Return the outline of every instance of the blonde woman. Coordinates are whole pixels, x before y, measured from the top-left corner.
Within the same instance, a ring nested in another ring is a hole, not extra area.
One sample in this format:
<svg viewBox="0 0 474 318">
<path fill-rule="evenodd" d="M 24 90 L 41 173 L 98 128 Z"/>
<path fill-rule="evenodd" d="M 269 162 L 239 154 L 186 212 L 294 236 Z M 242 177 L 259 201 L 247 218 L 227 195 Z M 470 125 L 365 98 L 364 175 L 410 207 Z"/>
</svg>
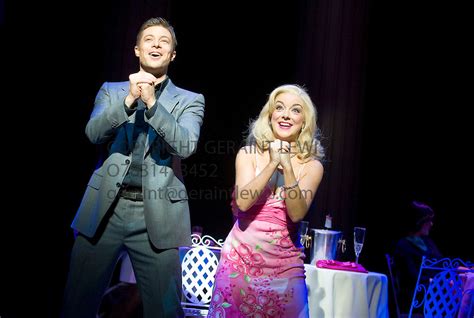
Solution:
<svg viewBox="0 0 474 318">
<path fill-rule="evenodd" d="M 246 147 L 241 148 L 236 158 L 236 177 L 232 208 L 236 221 L 224 244 L 218 269 L 210 308 L 209 317 L 308 317 L 309 313 L 307 300 L 304 270 L 304 255 L 303 248 L 297 239 L 297 225 L 306 215 L 323 176 L 323 167 L 320 161 L 323 156 L 323 149 L 317 135 L 316 110 L 307 92 L 297 85 L 283 85 L 273 90 L 257 119 L 251 123 Z"/>
</svg>

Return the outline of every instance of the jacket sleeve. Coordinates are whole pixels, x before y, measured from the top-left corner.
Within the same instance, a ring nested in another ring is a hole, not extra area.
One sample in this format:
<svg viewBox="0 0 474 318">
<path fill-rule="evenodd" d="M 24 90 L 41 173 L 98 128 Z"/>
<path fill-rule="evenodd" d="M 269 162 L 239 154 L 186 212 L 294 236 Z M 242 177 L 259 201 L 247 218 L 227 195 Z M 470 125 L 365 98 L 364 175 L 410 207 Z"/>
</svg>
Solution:
<svg viewBox="0 0 474 318">
<path fill-rule="evenodd" d="M 181 158 L 187 158 L 196 151 L 198 141 L 200 133 L 200 129 L 203 122 L 205 102 L 203 94 L 194 94 L 194 96 L 188 100 L 180 101 L 185 104 L 178 111 L 176 118 L 171 114 L 157 101 L 157 108 L 153 116 L 147 120 L 160 137 L 168 144 L 170 153 Z"/>
<path fill-rule="evenodd" d="M 92 143 L 99 144 L 109 141 L 115 134 L 115 130 L 120 126 L 129 120 L 129 118 L 125 110 L 124 100 L 115 99 L 111 98 L 110 89 L 110 84 L 106 82 L 102 86 L 96 96 L 92 113 L 85 130 L 87 136 Z"/>
</svg>

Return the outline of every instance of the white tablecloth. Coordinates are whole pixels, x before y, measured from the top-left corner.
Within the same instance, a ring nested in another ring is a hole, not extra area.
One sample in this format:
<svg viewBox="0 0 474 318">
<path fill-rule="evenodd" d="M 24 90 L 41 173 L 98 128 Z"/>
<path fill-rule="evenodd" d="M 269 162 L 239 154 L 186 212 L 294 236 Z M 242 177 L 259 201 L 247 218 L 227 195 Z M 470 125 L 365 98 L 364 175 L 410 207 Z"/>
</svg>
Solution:
<svg viewBox="0 0 474 318">
<path fill-rule="evenodd" d="M 306 283 L 308 290 L 308 296 L 310 315 L 311 318 L 348 318 L 352 317 L 357 318 L 388 318 L 388 285 L 387 276 L 383 274 L 374 272 L 364 273 L 318 268 L 313 265 L 305 264 L 306 276 Z"/>
</svg>

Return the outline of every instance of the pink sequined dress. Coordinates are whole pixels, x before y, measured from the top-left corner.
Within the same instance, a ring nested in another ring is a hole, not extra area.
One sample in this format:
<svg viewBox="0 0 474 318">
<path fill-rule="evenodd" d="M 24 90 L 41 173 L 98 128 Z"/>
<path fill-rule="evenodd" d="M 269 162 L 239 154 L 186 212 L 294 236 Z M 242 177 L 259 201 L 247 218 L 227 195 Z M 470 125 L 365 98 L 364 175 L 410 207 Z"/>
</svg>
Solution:
<svg viewBox="0 0 474 318">
<path fill-rule="evenodd" d="M 287 208 L 284 200 L 274 197 L 268 185 L 255 204 L 246 212 L 239 211 L 235 203 L 235 197 L 232 203 L 233 212 L 237 215 L 237 220 L 227 237 L 221 253 L 220 263 L 217 270 L 215 284 L 208 317 L 230 318 L 249 317 L 259 318 L 272 317 L 304 318 L 309 317 L 304 269 L 304 249 L 297 240 L 297 227 L 287 216 Z"/>
</svg>

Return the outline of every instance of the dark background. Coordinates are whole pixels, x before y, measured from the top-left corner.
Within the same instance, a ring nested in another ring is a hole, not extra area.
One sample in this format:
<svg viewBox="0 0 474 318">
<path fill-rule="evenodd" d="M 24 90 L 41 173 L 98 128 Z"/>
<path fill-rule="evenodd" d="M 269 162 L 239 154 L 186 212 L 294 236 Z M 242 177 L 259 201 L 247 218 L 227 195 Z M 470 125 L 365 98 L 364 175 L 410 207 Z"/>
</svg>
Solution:
<svg viewBox="0 0 474 318">
<path fill-rule="evenodd" d="M 311 228 L 322 228 L 325 214 L 333 215 L 333 227 L 343 232 L 350 248 L 341 258 L 353 261 L 352 230 L 353 226 L 367 226 L 367 235 L 360 261 L 369 271 L 387 272 L 384 257 L 402 233 L 406 219 L 402 208 L 410 199 L 418 199 L 431 205 L 437 211 L 432 235 L 445 255 L 473 260 L 471 225 L 470 139 L 468 133 L 468 88 L 472 88 L 466 49 L 468 40 L 463 8 L 425 2 L 344 1 L 340 0 L 269 2 L 237 2 L 119 1 L 51 3 L 0 3 L 6 10 L 1 14 L 2 68 L 4 75 L 4 141 L 5 179 L 8 190 L 2 220 L 2 294 L 0 312 L 1 317 L 27 317 L 31 311 L 38 317 L 57 317 L 73 238 L 69 227 L 99 153 L 86 139 L 84 131 L 98 89 L 104 81 L 123 81 L 139 67 L 133 49 L 136 33 L 141 23 L 151 16 L 164 16 L 174 25 L 178 40 L 177 56 L 168 73 L 176 85 L 206 95 L 206 112 L 198 152 L 183 163 L 188 190 L 195 194 L 190 201 L 192 223 L 204 226 L 204 233 L 223 239 L 231 228 L 230 191 L 234 181 L 234 159 L 250 119 L 256 117 L 271 90 L 284 83 L 297 83 L 306 87 L 317 107 L 324 145 L 327 151 L 324 177 L 307 219 Z"/>
</svg>

